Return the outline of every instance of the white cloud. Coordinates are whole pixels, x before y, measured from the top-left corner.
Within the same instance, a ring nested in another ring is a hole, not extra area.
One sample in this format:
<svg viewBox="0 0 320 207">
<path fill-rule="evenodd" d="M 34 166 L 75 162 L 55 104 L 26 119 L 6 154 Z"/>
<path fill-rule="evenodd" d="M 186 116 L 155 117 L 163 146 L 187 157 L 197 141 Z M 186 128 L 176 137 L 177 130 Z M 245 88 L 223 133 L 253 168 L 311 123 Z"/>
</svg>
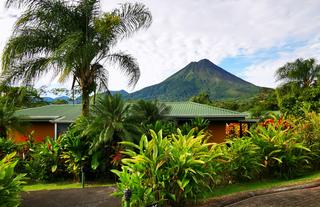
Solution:
<svg viewBox="0 0 320 207">
<path fill-rule="evenodd" d="M 275 59 L 268 60 L 248 67 L 244 70 L 243 77 L 250 82 L 254 83 L 258 85 L 263 86 L 274 88 L 282 82 L 276 82 L 275 77 L 275 73 L 277 69 L 284 65 L 288 62 L 292 62 L 299 58 L 314 58 L 320 61 L 320 47 L 319 38 L 310 41 L 304 46 L 299 47 L 292 51 L 285 52 L 281 52 L 279 58 Z"/>
<path fill-rule="evenodd" d="M 247 80 L 261 86 L 271 86 L 274 82 L 273 73 L 278 66 L 301 55 L 305 57 L 318 56 L 319 39 L 315 39 L 320 32 L 320 15 L 318 11 L 320 0 L 261 0 L 257 1 L 247 0 L 163 0 L 159 1 L 153 0 L 139 0 L 149 7 L 153 15 L 154 22 L 148 30 L 138 32 L 131 38 L 120 43 L 116 49 L 125 51 L 137 58 L 141 69 L 141 77 L 135 90 L 160 82 L 190 62 L 205 58 L 209 59 L 218 64 L 226 57 L 240 55 L 244 56 L 253 54 L 262 49 L 277 47 L 281 48 L 289 41 L 306 41 L 309 43 L 294 51 L 286 51 L 276 59 L 266 60 L 246 68 L 245 72 L 237 71 Z M 110 70 L 110 89 L 128 89 L 126 85 L 126 78 L 113 67 L 104 66 Z M 13 23 L 11 18 L 0 19 L 0 25 L 6 32 L 0 32 L 0 49 L 3 47 Z M 120 1 L 114 1 L 102 0 L 102 6 L 105 11 L 115 8 Z M 311 45 L 310 39 L 314 40 Z M 8 12 L 4 15 L 9 16 Z"/>
</svg>

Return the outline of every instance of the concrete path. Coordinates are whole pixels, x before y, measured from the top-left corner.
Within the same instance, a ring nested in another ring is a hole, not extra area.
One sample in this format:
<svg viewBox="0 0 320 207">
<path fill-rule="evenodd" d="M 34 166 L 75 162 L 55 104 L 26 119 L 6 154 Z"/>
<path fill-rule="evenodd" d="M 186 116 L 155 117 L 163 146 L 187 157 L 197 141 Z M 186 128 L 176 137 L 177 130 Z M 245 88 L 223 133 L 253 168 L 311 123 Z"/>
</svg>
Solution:
<svg viewBox="0 0 320 207">
<path fill-rule="evenodd" d="M 77 189 L 53 190 L 34 191 L 22 193 L 22 207 L 110 207 L 120 207 L 121 205 L 120 199 L 114 197 L 110 195 L 115 189 L 112 187 L 89 187 L 91 188 Z"/>
<path fill-rule="evenodd" d="M 289 191 L 276 193 L 272 194 L 257 196 L 226 206 L 229 207 L 319 207 L 320 205 L 320 187 L 313 187 L 315 188 L 310 188 L 298 190 Z"/>
<path fill-rule="evenodd" d="M 204 204 L 197 206 L 200 207 L 320 207 L 320 181 L 298 186 L 284 187 L 252 192 L 240 193 L 233 195 L 215 198 Z M 115 189 L 112 187 L 90 187 L 92 188 L 78 189 L 54 190 L 26 192 L 22 193 L 22 207 L 121 207 L 121 203 L 119 198 L 116 198 L 110 195 Z"/>
</svg>

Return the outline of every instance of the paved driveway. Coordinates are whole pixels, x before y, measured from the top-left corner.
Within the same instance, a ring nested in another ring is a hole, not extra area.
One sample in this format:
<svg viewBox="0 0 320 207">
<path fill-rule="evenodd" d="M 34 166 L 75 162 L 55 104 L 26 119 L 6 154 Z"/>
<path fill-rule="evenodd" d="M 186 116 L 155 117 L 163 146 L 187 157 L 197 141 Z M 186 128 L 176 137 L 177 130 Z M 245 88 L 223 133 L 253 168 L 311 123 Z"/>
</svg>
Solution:
<svg viewBox="0 0 320 207">
<path fill-rule="evenodd" d="M 96 188 L 75 189 L 40 191 L 26 192 L 22 194 L 22 207 L 121 207 L 120 201 L 121 200 L 110 195 L 114 191 L 114 187 L 94 187 Z M 201 207 L 214 207 L 218 206 L 233 207 L 320 207 L 320 186 L 315 187 L 299 190 L 294 190 L 257 196 L 252 197 L 227 206 L 223 205 L 218 205 L 219 203 L 215 202 L 209 203 L 205 205 L 201 205 Z"/>
<path fill-rule="evenodd" d="M 89 187 L 91 188 L 77 189 L 55 190 L 34 191 L 22 193 L 22 207 L 110 207 L 121 207 L 120 199 L 114 197 L 110 195 L 114 190 L 114 187 Z"/>
<path fill-rule="evenodd" d="M 226 207 L 320 207 L 320 187 L 316 187 L 314 188 L 310 188 L 306 189 L 289 191 L 271 194 L 253 197 L 228 206 Z"/>
</svg>

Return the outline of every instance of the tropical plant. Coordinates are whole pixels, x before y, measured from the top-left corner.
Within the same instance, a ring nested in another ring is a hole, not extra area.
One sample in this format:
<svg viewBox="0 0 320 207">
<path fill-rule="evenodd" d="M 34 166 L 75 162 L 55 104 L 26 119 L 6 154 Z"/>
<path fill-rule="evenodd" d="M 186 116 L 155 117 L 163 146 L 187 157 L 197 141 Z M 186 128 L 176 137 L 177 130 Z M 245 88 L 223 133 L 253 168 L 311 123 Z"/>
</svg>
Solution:
<svg viewBox="0 0 320 207">
<path fill-rule="evenodd" d="M 25 122 L 24 124 L 21 118 L 14 113 L 16 112 L 15 107 L 7 102 L 3 103 L 0 102 L 0 137 L 4 138 L 8 138 L 8 135 L 9 129 L 14 130 L 21 131 L 25 128 L 22 126 L 26 124 Z"/>
<path fill-rule="evenodd" d="M 133 115 L 137 121 L 144 125 L 150 124 L 154 124 L 156 121 L 164 119 L 164 115 L 168 113 L 170 109 L 170 108 L 163 103 L 161 103 L 157 101 L 151 101 L 139 100 L 139 101 L 133 104 L 132 107 L 132 111 Z"/>
<path fill-rule="evenodd" d="M 193 119 L 188 122 L 186 122 L 180 127 L 183 134 L 187 134 L 189 132 L 193 129 L 194 133 L 196 134 L 203 130 L 207 129 L 207 128 L 209 125 L 209 121 L 205 119 L 197 117 L 198 118 Z"/>
<path fill-rule="evenodd" d="M 303 118 L 296 119 L 296 125 L 295 129 L 294 129 L 297 133 L 302 139 L 308 148 L 313 152 L 314 152 L 314 155 L 312 159 L 312 163 L 314 168 L 318 168 L 319 166 L 320 146 L 320 116 L 318 113 L 314 112 L 310 112 L 306 109 L 304 109 L 305 114 Z"/>
<path fill-rule="evenodd" d="M 303 116 L 305 115 L 304 108 L 308 107 L 306 108 L 310 111 L 320 112 L 320 83 L 318 83 L 310 87 L 304 88 L 300 88 L 300 87 L 294 84 L 287 84 L 277 89 L 277 96 L 280 108 L 281 111 L 285 113 L 291 114 L 297 116 Z"/>
<path fill-rule="evenodd" d="M 135 32 L 142 28 L 148 28 L 152 21 L 150 12 L 143 4 L 137 3 L 133 4 L 129 3 L 122 4 L 119 8 L 109 12 L 102 12 L 101 7 L 100 0 L 81 0 L 72 2 L 60 0 L 56 1 L 48 0 L 7 0 L 7 7 L 16 5 L 21 6 L 25 6 L 26 9 L 16 22 L 13 33 L 3 52 L 2 63 L 3 72 L 2 74 L 6 81 L 14 82 L 21 81 L 25 83 L 29 83 L 52 69 L 55 74 L 59 74 L 60 81 L 65 81 L 69 76 L 73 77 L 73 86 L 77 83 L 80 87 L 82 91 L 82 113 L 87 116 L 89 113 L 89 94 L 99 89 L 104 89 L 107 87 L 108 73 L 100 62 L 105 62 L 118 63 L 123 72 L 129 76 L 129 85 L 134 86 L 140 75 L 140 71 L 136 60 L 131 56 L 122 52 L 111 53 L 112 49 L 119 41 L 130 36 Z"/>
<path fill-rule="evenodd" d="M 176 133 L 177 127 L 177 125 L 175 121 L 169 120 L 159 120 L 152 124 L 147 124 L 145 127 L 145 133 L 148 135 L 150 135 L 150 130 L 152 130 L 156 132 L 162 131 L 163 136 L 167 136 L 172 134 L 175 133 Z M 149 130 L 146 130 L 147 129 Z"/>
<path fill-rule="evenodd" d="M 132 116 L 131 109 L 130 111 L 131 105 L 130 104 L 126 104 L 120 95 L 109 96 L 102 96 L 97 98 L 96 104 L 92 106 L 92 111 L 89 124 L 85 129 L 83 134 L 88 137 L 92 137 L 90 152 L 92 155 L 92 166 L 95 170 L 99 165 L 98 160 L 106 156 L 106 152 L 110 153 L 108 157 L 113 153 L 115 146 L 119 141 L 128 140 L 136 141 L 137 143 L 138 138 L 142 133 L 136 121 Z"/>
<path fill-rule="evenodd" d="M 231 140 L 227 140 L 226 144 L 219 145 L 223 148 L 222 153 L 228 161 L 225 165 L 227 166 L 225 170 L 230 178 L 228 180 L 239 181 L 244 181 L 248 180 L 255 179 L 261 170 L 263 166 L 260 162 L 261 158 L 259 147 L 253 143 L 252 139 L 248 137 L 241 138 L 235 138 Z"/>
<path fill-rule="evenodd" d="M 287 83 L 294 83 L 301 87 L 309 87 L 313 84 L 314 84 L 320 74 L 320 64 L 319 66 L 314 58 L 307 59 L 305 60 L 300 58 L 293 62 L 290 62 L 280 68 L 276 71 L 276 75 L 278 80 L 283 80 Z"/>
<path fill-rule="evenodd" d="M 9 154 L 17 150 L 17 146 L 11 139 L 1 138 L 0 136 L 0 159 L 4 158 L 7 154 Z"/>
<path fill-rule="evenodd" d="M 186 135 L 182 135 L 179 129 L 178 133 L 168 137 L 163 138 L 161 130 L 157 134 L 151 130 L 151 138 L 150 142 L 145 135 L 142 136 L 139 145 L 129 142 L 120 142 L 128 147 L 132 147 L 132 149 L 128 148 L 122 153 L 130 157 L 122 159 L 123 164 L 122 171 L 114 170 L 112 171 L 119 176 L 118 190 L 115 194 L 119 196 L 123 196 L 123 190 L 128 189 L 132 189 L 132 198 L 131 206 L 144 206 L 156 203 L 169 204 L 173 206 L 184 206 L 186 201 L 190 200 L 195 201 L 200 197 L 204 191 L 209 190 L 213 187 L 215 171 L 211 164 L 218 162 L 218 158 L 221 154 L 213 154 L 215 147 L 208 147 L 212 144 L 207 144 L 202 133 L 194 136 L 193 130 Z"/>
<path fill-rule="evenodd" d="M 294 130 L 286 124 L 286 121 L 275 120 L 275 121 L 270 122 L 266 125 L 260 125 L 255 129 L 250 132 L 252 139 L 253 143 L 260 148 L 260 153 L 262 157 L 262 163 L 265 167 L 269 176 L 274 176 L 287 178 L 291 178 L 301 174 L 303 172 L 311 168 L 310 161 L 313 155 L 313 153 L 306 145 L 298 134 L 294 132 Z"/>
<path fill-rule="evenodd" d="M 116 142 L 128 139 L 134 140 L 135 135 L 141 136 L 138 126 L 138 124 L 131 115 L 131 105 L 124 102 L 120 95 L 116 94 L 117 95 L 111 96 L 112 95 L 99 97 L 96 103 L 92 108 L 92 120 L 85 131 L 87 135 L 96 134 L 93 140 L 92 147 L 94 150 L 108 143 L 112 142 Z M 96 130 L 99 129 L 99 131 Z"/>
<path fill-rule="evenodd" d="M 84 117 L 80 117 L 75 123 L 66 133 L 61 136 L 60 141 L 61 146 L 62 150 L 61 157 L 64 162 L 64 164 L 67 168 L 67 171 L 72 174 L 73 174 L 75 180 L 79 180 L 80 176 L 81 168 L 83 168 L 88 160 L 89 149 L 90 145 L 90 140 L 87 140 L 87 137 L 81 135 L 83 127 L 86 122 L 86 118 Z"/>
<path fill-rule="evenodd" d="M 18 161 L 15 157 L 16 152 L 14 152 L 7 155 L 1 160 L 0 161 L 0 198 L 1 204 L 0 202 L 0 207 L 16 207 L 20 206 L 20 193 L 22 189 L 21 183 L 22 185 L 24 182 L 23 180 L 25 175 L 21 174 L 16 175 L 15 172 L 15 166 L 17 165 Z"/>
<path fill-rule="evenodd" d="M 33 148 L 29 148 L 28 158 L 23 161 L 26 172 L 29 177 L 36 180 L 49 180 L 59 173 L 57 170 L 61 168 L 60 155 L 60 144 L 56 141 L 52 140 L 52 138 L 46 137 L 44 142 L 37 143 L 33 145 Z"/>
</svg>

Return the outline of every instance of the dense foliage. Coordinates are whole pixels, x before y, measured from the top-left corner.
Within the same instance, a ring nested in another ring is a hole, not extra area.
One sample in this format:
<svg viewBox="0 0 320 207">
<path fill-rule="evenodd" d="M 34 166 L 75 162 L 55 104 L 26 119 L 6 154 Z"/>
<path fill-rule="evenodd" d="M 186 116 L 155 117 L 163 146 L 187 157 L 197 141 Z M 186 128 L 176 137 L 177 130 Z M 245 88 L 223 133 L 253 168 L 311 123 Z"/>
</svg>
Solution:
<svg viewBox="0 0 320 207">
<path fill-rule="evenodd" d="M 193 129 L 188 133 L 183 133 L 179 130 L 163 137 L 161 130 L 157 135 L 154 131 L 150 131 L 151 137 L 143 136 L 139 144 L 128 142 L 122 142 L 127 148 L 121 153 L 128 158 L 123 158 L 121 170 L 112 170 L 119 176 L 118 191 L 115 195 L 122 196 L 125 189 L 130 189 L 133 193 L 131 206 L 149 205 L 155 203 L 159 203 L 171 206 L 184 205 L 186 201 L 193 202 L 201 197 L 201 192 L 213 190 L 216 185 L 226 184 L 264 178 L 278 178 L 287 179 L 299 176 L 318 167 L 318 159 L 320 155 L 319 126 L 320 115 L 314 112 L 306 112 L 307 119 L 296 118 L 291 116 L 270 116 L 258 125 L 252 128 L 247 136 L 242 138 L 234 137 L 221 144 L 207 144 L 202 133 L 195 135 Z"/>
<path fill-rule="evenodd" d="M 49 137 L 47 137 L 44 142 L 34 143 L 30 140 L 27 141 L 30 143 L 26 143 L 26 149 L 24 157 L 22 161 L 23 165 L 28 176 L 34 180 L 51 180 L 56 177 L 59 172 L 60 168 L 58 168 L 60 159 L 60 143 L 54 140 Z"/>
<path fill-rule="evenodd" d="M 203 192 L 211 189 L 214 182 L 214 174 L 216 169 L 212 168 L 211 163 L 217 162 L 219 155 L 213 155 L 214 147 L 210 148 L 210 144 L 207 144 L 202 133 L 195 136 L 191 130 L 189 134 L 184 135 L 178 130 L 177 134 L 163 138 L 161 130 L 157 134 L 153 131 L 151 131 L 152 140 L 148 140 L 146 136 L 142 136 L 139 145 L 129 142 L 121 142 L 127 146 L 131 147 L 122 152 L 130 157 L 122 160 L 123 164 L 122 171 L 113 170 L 119 177 L 118 190 L 116 194 L 122 196 L 124 190 L 130 188 L 133 192 L 131 206 L 144 206 L 156 203 L 162 204 L 166 203 L 175 206 L 184 206 L 185 202 L 190 199 L 197 199 Z"/>
<path fill-rule="evenodd" d="M 276 177 L 280 177 L 291 178 L 299 175 L 306 170 L 311 167 L 310 164 L 312 153 L 305 143 L 305 141 L 298 136 L 296 131 L 290 126 L 281 118 L 272 122 L 271 122 L 265 126 L 258 126 L 255 130 L 251 132 L 251 136 L 255 144 L 260 147 L 260 154 L 262 158 L 262 162 L 266 169 L 268 176 Z"/>
<path fill-rule="evenodd" d="M 25 175 L 21 174 L 16 175 L 15 170 L 15 168 L 18 162 L 18 161 L 15 157 L 15 152 L 14 152 L 5 156 L 0 162 L 0 207 L 15 207 L 20 206 L 20 193 L 22 189 L 21 183 L 22 185 L 24 182 L 23 180 Z"/>
</svg>

